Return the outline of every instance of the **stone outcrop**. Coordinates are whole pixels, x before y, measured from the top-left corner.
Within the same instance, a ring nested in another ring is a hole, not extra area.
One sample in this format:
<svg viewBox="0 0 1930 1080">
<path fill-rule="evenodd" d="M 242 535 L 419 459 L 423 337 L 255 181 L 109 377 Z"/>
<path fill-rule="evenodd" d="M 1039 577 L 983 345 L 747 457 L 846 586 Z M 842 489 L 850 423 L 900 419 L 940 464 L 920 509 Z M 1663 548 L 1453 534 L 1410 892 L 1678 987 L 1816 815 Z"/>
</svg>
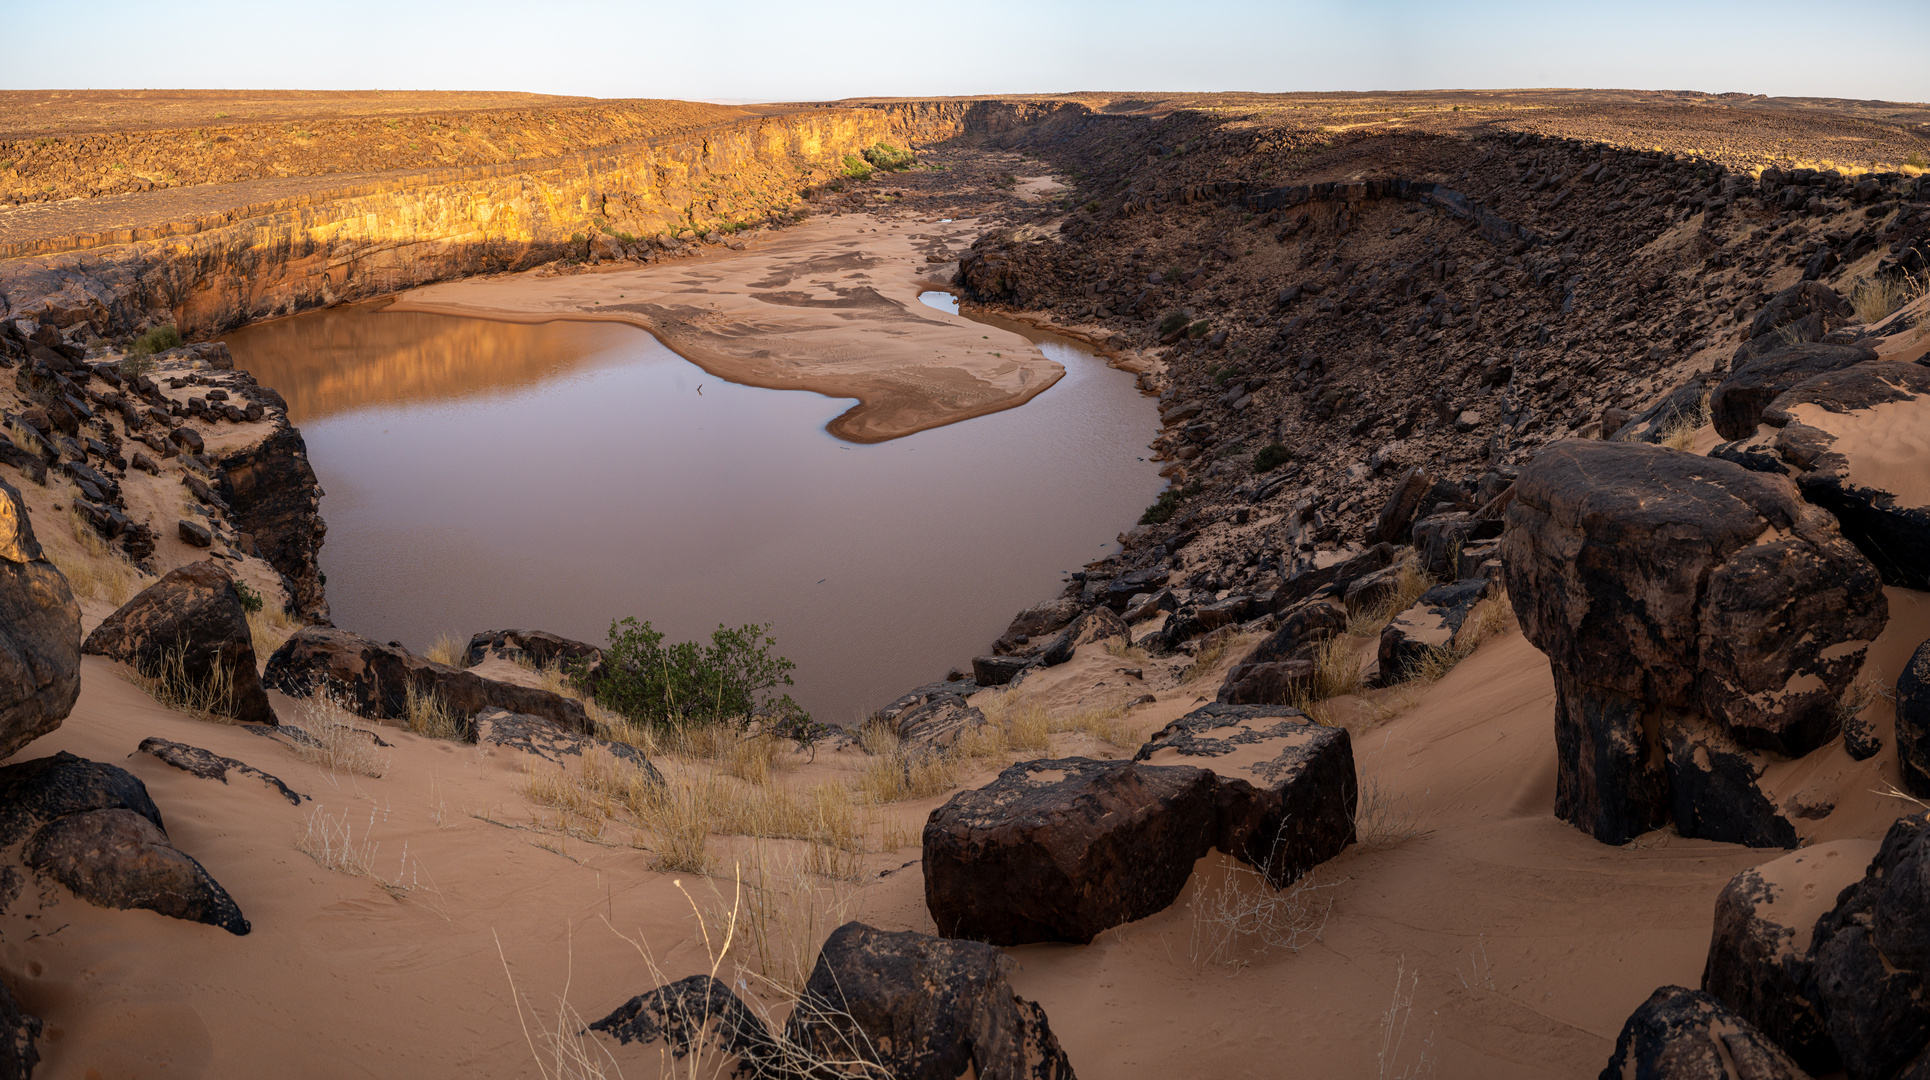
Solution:
<svg viewBox="0 0 1930 1080">
<path fill-rule="evenodd" d="M 1260 870 L 1277 889 L 1285 887 L 1353 842 L 1358 788 L 1350 737 L 1345 729 L 1317 724 L 1295 708 L 1208 704 L 1161 728 L 1136 752 L 1133 761 L 1161 765 L 1189 765 L 1208 771 L 1214 778 L 1216 826 L 1213 846 Z"/>
<path fill-rule="evenodd" d="M 1718 384 L 1710 395 L 1709 408 L 1714 428 L 1725 440 L 1743 440 L 1755 432 L 1768 405 L 1779 395 L 1813 377 L 1878 358 L 1868 346 L 1803 343 L 1782 348 L 1745 363 Z"/>
<path fill-rule="evenodd" d="M 1805 1071 L 1819 1076 L 1838 1069 L 1836 1051 L 1810 993 L 1812 932 L 1819 918 L 1832 908 L 1842 890 L 1861 880 L 1878 845 L 1872 841 L 1846 840 L 1818 844 L 1737 874 L 1724 889 L 1716 901 L 1714 926 L 1701 987 L 1788 1052 Z"/>
<path fill-rule="evenodd" d="M 252 637 L 240 596 L 227 570 L 211 561 L 199 561 L 175 568 L 106 618 L 86 639 L 82 651 L 119 660 L 148 675 L 182 679 L 194 686 L 225 685 L 226 692 L 213 711 L 243 722 L 272 724 L 278 722 L 261 684 Z"/>
<path fill-rule="evenodd" d="M 1676 986 L 1658 988 L 1627 1020 L 1599 1080 L 1807 1080 L 1807 1074 L 1769 1038 L 1708 994 Z"/>
<path fill-rule="evenodd" d="M 1607 842 L 1620 843 L 1668 821 L 1672 807 L 1683 834 L 1751 842 L 1794 835 L 1752 784 L 1762 767 L 1758 752 L 1800 756 L 1836 734 L 1837 701 L 1859 672 L 1864 654 L 1887 620 L 1887 603 L 1874 567 L 1839 532 L 1832 518 L 1801 500 L 1789 481 L 1724 462 L 1637 443 L 1569 441 L 1544 450 L 1519 476 L 1503 542 L 1508 592 L 1524 632 L 1550 659 L 1557 687 L 1558 815 Z M 1725 807 L 1701 806 L 1703 796 L 1742 800 Z M 1684 797 L 1696 813 L 1683 819 Z"/>
<path fill-rule="evenodd" d="M 574 669 L 580 667 L 593 685 L 603 657 L 602 650 L 596 646 L 541 630 L 514 629 L 483 631 L 472 636 L 464 652 L 463 667 L 472 667 L 493 656 L 541 668 L 556 666 Z"/>
<path fill-rule="evenodd" d="M 270 657 L 263 678 L 267 684 L 290 696 L 305 697 L 322 691 L 337 694 L 345 707 L 371 720 L 405 718 L 410 688 L 419 696 L 434 696 L 459 717 L 469 721 L 487 707 L 536 716 L 570 731 L 592 735 L 592 727 L 580 703 L 546 690 L 497 681 L 417 656 L 395 643 L 384 645 L 344 630 L 311 626 L 298 631 Z"/>
<path fill-rule="evenodd" d="M 1808 958 L 1811 972 L 1807 993 L 1822 1017 L 1825 1030 L 1850 1080 L 1889 1080 L 1905 1073 L 1916 1075 L 1930 1039 L 1930 891 L 1930 827 L 1921 813 L 1895 821 L 1862 879 L 1843 891 L 1833 909 L 1815 922 Z"/>
<path fill-rule="evenodd" d="M 168 839 L 159 813 L 141 780 L 124 770 L 64 753 L 0 767 L 0 851 L 16 852 L 25 866 L 60 883 L 77 896 L 102 907 L 148 909 L 170 917 L 209 924 L 245 936 L 251 928 L 232 899 L 195 859 L 174 847 Z M 0 907 L 10 906 L 18 897 L 17 885 Z"/>
<path fill-rule="evenodd" d="M 18 490 L 0 480 L 0 759 L 13 754 L 32 740 L 57 728 L 69 713 L 79 693 L 80 611 L 65 577 L 44 558 Z"/>
<path fill-rule="evenodd" d="M 1199 768 L 1068 758 L 1023 762 L 1009 767 L 984 788 L 961 792 L 931 813 L 923 832 L 926 904 L 941 934 L 1004 945 L 1046 941 L 1090 942 L 1100 931 L 1164 910 L 1179 894 L 1197 861 L 1211 848 L 1216 834 L 1215 776 Z"/>
<path fill-rule="evenodd" d="M 1310 689 L 1314 673 L 1315 650 L 1324 642 L 1345 631 L 1349 619 L 1345 607 L 1330 595 L 1317 595 L 1280 614 L 1276 630 L 1246 654 L 1230 670 L 1218 692 L 1217 701 L 1228 704 L 1284 704 Z"/>
<path fill-rule="evenodd" d="M 1930 589 L 1930 470 L 1925 464 L 1926 431 L 1930 431 L 1930 367 L 1915 363 L 1889 361 L 1858 364 L 1807 380 L 1775 398 L 1764 410 L 1763 422 L 1778 429 L 1773 444 L 1806 499 L 1836 515 L 1843 532 L 1878 568 L 1887 584 L 1920 590 Z"/>
<path fill-rule="evenodd" d="M 990 1080 L 1073 1080 L 1074 1072 L 1040 1005 L 1016 994 L 1007 978 L 1016 966 L 1000 949 L 979 942 L 941 939 L 917 932 L 888 932 L 853 921 L 835 929 L 825 943 L 786 1028 L 786 1040 L 817 1060 L 873 1062 L 897 1080 L 948 1080 L 967 1075 Z"/>
<path fill-rule="evenodd" d="M 329 613 L 319 565 L 319 554 L 327 529 L 320 512 L 321 489 L 309 462 L 302 434 L 287 422 L 285 408 L 276 396 L 275 432 L 256 444 L 220 455 L 217 460 L 219 493 L 229 507 L 229 517 L 235 529 L 252 537 L 253 551 L 283 576 L 291 610 L 306 621 L 327 624 Z"/>
<path fill-rule="evenodd" d="M 590 750 L 598 750 L 639 769 L 652 783 L 662 783 L 661 775 L 643 751 L 629 744 L 595 737 L 561 727 L 541 717 L 515 713 L 495 706 L 479 711 L 472 719 L 478 745 L 501 746 L 537 756 L 556 764 L 565 764 L 565 758 L 580 758 Z"/>
<path fill-rule="evenodd" d="M 1472 578 L 1430 588 L 1407 610 L 1399 614 L 1382 630 L 1378 645 L 1379 678 L 1382 683 L 1390 684 L 1408 677 L 1412 670 L 1437 652 L 1453 649 L 1461 630 L 1477 605 L 1492 595 L 1496 583 L 1484 578 Z"/>
<path fill-rule="evenodd" d="M 740 1067 L 735 1075 L 782 1076 L 783 1050 L 766 1025 L 729 988 L 709 974 L 691 976 L 636 996 L 587 1026 L 587 1030 L 605 1033 L 622 1044 L 662 1042 L 678 1063 L 694 1054 L 704 1061 L 708 1049 L 738 1059 Z"/>
<path fill-rule="evenodd" d="M 1925 641 L 1915 651 L 1895 685 L 1895 727 L 1899 768 L 1905 787 L 1919 797 L 1930 797 L 1930 641 Z"/>
<path fill-rule="evenodd" d="M 219 781 L 226 785 L 230 772 L 257 779 L 297 807 L 309 797 L 292 790 L 280 779 L 236 759 L 218 755 L 204 749 L 156 737 L 148 737 L 139 744 L 137 752 L 150 754 L 159 760 L 202 779 Z"/>
<path fill-rule="evenodd" d="M 954 694 L 942 694 L 933 696 L 917 707 L 906 710 L 897 718 L 896 730 L 906 750 L 915 756 L 951 750 L 960 738 L 983 727 L 988 722 L 981 710 L 968 704 L 964 697 Z"/>
</svg>

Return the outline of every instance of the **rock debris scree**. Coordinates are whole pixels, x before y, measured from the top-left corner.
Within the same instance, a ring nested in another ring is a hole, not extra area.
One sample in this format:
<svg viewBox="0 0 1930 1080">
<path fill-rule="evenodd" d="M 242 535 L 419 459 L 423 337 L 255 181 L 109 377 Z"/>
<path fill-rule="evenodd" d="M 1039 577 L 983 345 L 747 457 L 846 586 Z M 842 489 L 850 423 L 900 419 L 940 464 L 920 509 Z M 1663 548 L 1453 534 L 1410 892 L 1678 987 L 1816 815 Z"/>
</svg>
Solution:
<svg viewBox="0 0 1930 1080">
<path fill-rule="evenodd" d="M 1794 846 L 1794 829 L 1755 785 L 1769 754 L 1799 756 L 1822 746 L 1839 730 L 1837 702 L 1860 670 L 1868 645 L 1887 623 L 1887 604 L 1876 569 L 1839 531 L 1833 517 L 1801 500 L 1791 482 L 1727 462 L 1643 444 L 1572 441 L 1552 445 L 1521 472 L 1502 543 L 1509 595 L 1524 632 L 1550 659 L 1557 689 L 1558 815 L 1607 843 L 1621 843 L 1674 819 L 1681 834 L 1766 846 Z"/>
<path fill-rule="evenodd" d="M 1206 705 L 1154 733 L 1133 759 L 1158 765 L 1189 764 L 1209 771 L 1214 775 L 1217 828 L 1213 846 L 1261 870 L 1276 888 L 1284 888 L 1318 864 L 1337 855 L 1354 840 L 1357 782 L 1350 736 L 1346 729 L 1316 724 L 1297 709 L 1283 706 L 1250 706 L 1217 704 Z"/>
<path fill-rule="evenodd" d="M 43 557 L 19 490 L 0 480 L 0 758 L 8 757 L 36 738 L 57 728 L 70 712 L 79 694 L 80 610 L 65 577 Z"/>
<path fill-rule="evenodd" d="M 1599 1080 L 1807 1080 L 1807 1076 L 1776 1043 L 1706 993 L 1677 986 L 1666 986 L 1657 990 L 1628 1019 L 1617 1039 L 1614 1052 Z"/>
<path fill-rule="evenodd" d="M 144 908 L 174 918 L 214 925 L 237 935 L 249 934 L 250 926 L 231 897 L 197 861 L 170 843 L 159 813 L 141 780 L 124 770 L 64 753 L 0 767 L 0 851 L 17 852 L 22 864 L 66 886 L 74 895 L 104 908 Z M 0 868 L 0 909 L 11 906 L 20 896 L 22 881 L 10 866 Z"/>
<path fill-rule="evenodd" d="M 1016 763 L 983 788 L 961 792 L 931 813 L 923 832 L 926 904 L 941 934 L 1006 946 L 1051 940 L 1088 944 L 1100 931 L 1162 911 L 1176 900 L 1199 859 L 1211 849 L 1216 835 L 1216 778 L 1212 772 L 1195 767 L 1067 758 Z"/>
<path fill-rule="evenodd" d="M 209 560 L 177 567 L 106 618 L 86 640 L 82 651 L 125 662 L 145 674 L 182 679 L 194 685 L 226 685 L 226 692 L 213 710 L 242 722 L 274 724 L 278 722 L 262 686 L 245 609 L 229 572 Z"/>
</svg>

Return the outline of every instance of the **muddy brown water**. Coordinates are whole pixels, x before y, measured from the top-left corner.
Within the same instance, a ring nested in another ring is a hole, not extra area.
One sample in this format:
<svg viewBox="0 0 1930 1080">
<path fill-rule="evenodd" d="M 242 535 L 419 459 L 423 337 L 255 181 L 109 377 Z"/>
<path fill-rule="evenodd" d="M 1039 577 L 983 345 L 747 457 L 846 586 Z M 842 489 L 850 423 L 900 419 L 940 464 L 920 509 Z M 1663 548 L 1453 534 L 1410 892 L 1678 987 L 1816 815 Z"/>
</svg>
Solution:
<svg viewBox="0 0 1930 1080">
<path fill-rule="evenodd" d="M 238 365 L 285 396 L 323 488 L 328 535 L 320 558 L 337 625 L 423 651 L 441 634 L 529 626 L 601 643 L 613 619 L 633 614 L 677 639 L 706 637 L 718 624 L 771 623 L 779 652 L 798 662 L 792 694 L 819 718 L 842 724 L 984 651 L 1018 610 L 1058 594 L 1066 573 L 1108 553 L 1163 485 L 1146 450 L 1157 412 L 1127 375 L 1070 341 L 1029 333 L 1068 373 L 1058 384 L 1022 407 L 875 445 L 845 444 L 823 430 L 852 401 L 728 384 L 686 362 L 643 331 L 618 324 L 561 321 L 534 326 L 351 305 L 246 327 L 227 337 Z M 949 294 L 927 293 L 926 303 L 955 311 Z"/>
</svg>

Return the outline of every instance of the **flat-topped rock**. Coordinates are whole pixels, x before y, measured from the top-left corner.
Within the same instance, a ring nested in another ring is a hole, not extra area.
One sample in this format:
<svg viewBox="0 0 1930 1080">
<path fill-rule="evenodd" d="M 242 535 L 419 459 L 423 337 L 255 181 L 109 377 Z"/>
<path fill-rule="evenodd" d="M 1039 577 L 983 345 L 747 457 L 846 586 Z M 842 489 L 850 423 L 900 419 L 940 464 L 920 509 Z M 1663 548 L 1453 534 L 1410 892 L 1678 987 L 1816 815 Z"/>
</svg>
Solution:
<svg viewBox="0 0 1930 1080">
<path fill-rule="evenodd" d="M 1317 724 L 1297 709 L 1280 706 L 1214 704 L 1204 706 L 1156 731 L 1136 753 L 1133 760 L 1154 765 L 1187 765 L 1207 770 L 1214 776 L 1217 823 L 1214 846 L 1262 871 L 1276 888 L 1285 886 L 1353 843 L 1358 787 L 1350 737 L 1345 729 Z"/>
<path fill-rule="evenodd" d="M 1877 358 L 1877 354 L 1867 346 L 1800 343 L 1771 352 L 1743 364 L 1716 386 L 1708 402 L 1714 428 L 1726 440 L 1740 440 L 1752 435 L 1762 421 L 1764 411 L 1776 397 L 1811 378 Z"/>
<path fill-rule="evenodd" d="M 214 684 L 227 689 L 214 711 L 243 722 L 275 724 L 277 720 L 261 682 L 252 637 L 241 598 L 227 569 L 206 559 L 175 568 L 110 615 L 85 640 L 83 651 L 124 662 L 148 675 L 164 672 L 198 686 Z"/>
<path fill-rule="evenodd" d="M 982 788 L 961 792 L 932 812 L 923 831 L 926 904 L 941 934 L 1005 945 L 1045 941 L 1089 942 L 1105 929 L 1151 915 L 1170 906 L 1216 838 L 1216 776 L 1200 768 L 1069 758 L 1019 762 Z"/>
</svg>

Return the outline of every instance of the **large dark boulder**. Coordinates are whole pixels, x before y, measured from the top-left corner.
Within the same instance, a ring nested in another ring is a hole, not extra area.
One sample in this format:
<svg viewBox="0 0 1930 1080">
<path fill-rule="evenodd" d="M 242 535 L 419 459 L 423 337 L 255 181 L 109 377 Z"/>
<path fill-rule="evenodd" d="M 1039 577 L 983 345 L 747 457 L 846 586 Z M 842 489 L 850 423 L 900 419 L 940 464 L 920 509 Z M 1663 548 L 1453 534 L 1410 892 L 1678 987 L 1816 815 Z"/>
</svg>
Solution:
<svg viewBox="0 0 1930 1080">
<path fill-rule="evenodd" d="M 621 1044 L 662 1042 L 678 1063 L 695 1053 L 702 1062 L 711 1049 L 739 1060 L 735 1075 L 783 1075 L 784 1052 L 765 1023 L 736 994 L 710 974 L 693 975 L 633 997 L 602 1018 L 587 1025 L 587 1029 L 609 1035 Z"/>
<path fill-rule="evenodd" d="M 1160 729 L 1137 751 L 1133 760 L 1156 765 L 1188 765 L 1207 770 L 1214 778 L 1216 813 L 1215 847 L 1262 871 L 1276 888 L 1283 888 L 1319 864 L 1337 855 L 1354 840 L 1358 788 L 1350 737 L 1344 728 L 1319 725 L 1295 708 L 1216 704 L 1201 707 Z"/>
<path fill-rule="evenodd" d="M 1629 1017 L 1618 1037 L 1608 1065 L 1600 1074 L 1600 1080 L 1807 1080 L 1807 1074 L 1775 1043 L 1709 994 L 1676 986 L 1665 986 L 1657 990 Z"/>
<path fill-rule="evenodd" d="M 220 678 L 227 686 L 226 695 L 213 711 L 240 721 L 273 724 L 278 722 L 262 686 L 245 609 L 228 571 L 211 561 L 200 561 L 175 568 L 106 618 L 84 642 L 83 652 L 122 661 L 146 674 L 173 672 L 199 686 Z"/>
<path fill-rule="evenodd" d="M 251 927 L 233 900 L 196 860 L 174 847 L 160 828 L 142 814 L 123 809 L 102 809 L 57 818 L 36 832 L 22 852 L 25 864 L 52 877 L 81 898 L 102 907 L 152 910 L 169 917 L 216 926 L 238 935 L 248 934 Z"/>
<path fill-rule="evenodd" d="M 1235 663 L 1216 695 L 1218 703 L 1280 706 L 1310 693 L 1315 677 L 1315 653 L 1321 643 L 1345 631 L 1348 621 L 1347 609 L 1328 590 L 1282 613 L 1276 630 Z"/>
<path fill-rule="evenodd" d="M 1924 454 L 1930 431 L 1930 366 L 1889 361 L 1864 363 L 1809 379 L 1776 398 L 1764 411 L 1763 421 L 1780 429 L 1774 443 L 1805 498 L 1835 515 L 1844 533 L 1877 566 L 1887 584 L 1920 590 L 1930 589 L 1930 465 Z"/>
<path fill-rule="evenodd" d="M 1808 958 L 1811 969 L 1810 993 L 1850 1080 L 1889 1080 L 1900 1075 L 1923 1076 L 1920 1058 L 1930 1041 L 1930 830 L 1922 813 L 1894 821 L 1862 879 L 1842 892 L 1834 908 L 1815 922 Z"/>
<path fill-rule="evenodd" d="M 1369 545 L 1408 541 L 1414 520 L 1427 508 L 1425 501 L 1434 488 L 1434 481 L 1421 466 L 1413 466 L 1400 476 L 1367 535 Z"/>
<path fill-rule="evenodd" d="M 1070 661 L 1078 647 L 1095 642 L 1124 638 L 1130 640 L 1131 632 L 1126 622 L 1109 607 L 1099 607 L 1081 615 L 1051 640 L 1039 653 L 1040 661 L 1044 666 L 1054 666 Z"/>
<path fill-rule="evenodd" d="M 1393 618 L 1382 630 L 1377 646 L 1381 683 L 1390 684 L 1409 678 L 1413 670 L 1438 652 L 1454 648 L 1461 630 L 1478 604 L 1492 595 L 1497 584 L 1487 578 L 1473 578 L 1432 587 L 1421 594 L 1413 605 Z"/>
<path fill-rule="evenodd" d="M 1737 874 L 1717 898 L 1713 930 L 1701 987 L 1788 1052 L 1808 1072 L 1819 1075 L 1835 1071 L 1840 1065 L 1820 1012 L 1810 995 L 1812 975 L 1809 953 L 1816 921 L 1833 908 L 1841 891 L 1860 880 L 1879 846 L 1872 841 L 1844 840 L 1818 844 Z"/>
<path fill-rule="evenodd" d="M 978 686 L 985 687 L 1006 685 L 1018 678 L 1024 671 L 1038 663 L 1037 657 L 988 655 L 976 657 L 972 660 L 973 680 Z"/>
<path fill-rule="evenodd" d="M 1710 398 L 1710 411 L 1715 429 L 1725 440 L 1743 440 L 1756 431 L 1765 410 L 1776 397 L 1811 378 L 1877 358 L 1875 351 L 1866 346 L 1804 343 L 1783 348 L 1745 363 L 1717 385 Z"/>
<path fill-rule="evenodd" d="M 1357 579 L 1385 569 L 1393 564 L 1400 551 L 1392 542 L 1375 545 L 1356 555 L 1320 568 L 1305 570 L 1292 576 L 1274 592 L 1272 610 L 1281 612 L 1314 596 L 1330 585 L 1335 587 L 1337 595 L 1343 595 L 1348 587 Z"/>
<path fill-rule="evenodd" d="M 1070 758 L 1024 762 L 1011 766 L 983 788 L 961 792 L 932 812 L 923 831 L 923 854 L 927 906 L 941 934 L 1005 945 L 1045 941 L 1090 942 L 1100 931 L 1162 911 L 1176 899 L 1197 862 L 1213 845 L 1216 833 L 1216 784 L 1214 774 L 1198 768 Z"/>
<path fill-rule="evenodd" d="M 70 712 L 79 692 L 80 612 L 66 578 L 45 559 L 33 532 L 26 506 L 17 489 L 0 480 L 0 759 L 8 757 L 36 738 L 57 728 Z"/>
<path fill-rule="evenodd" d="M 1930 641 L 1925 641 L 1915 652 L 1898 678 L 1895 688 L 1895 728 L 1899 767 L 1905 787 L 1920 797 L 1930 797 Z"/>
<path fill-rule="evenodd" d="M 0 983 L 0 1080 L 28 1080 L 40 1059 L 36 1043 L 43 1030 L 42 1020 L 23 1009 L 5 983 Z"/>
<path fill-rule="evenodd" d="M 602 660 L 602 650 L 596 646 L 541 630 L 513 629 L 485 631 L 472 635 L 464 654 L 463 667 L 474 666 L 493 656 L 542 668 L 554 665 L 581 671 L 592 684 Z"/>
<path fill-rule="evenodd" d="M 949 1080 L 968 1075 L 984 1080 L 1072 1080 L 1074 1073 L 1040 1006 L 1014 992 L 1008 978 L 1015 965 L 1000 949 L 975 941 L 949 940 L 915 932 L 888 932 L 853 921 L 835 929 L 825 943 L 786 1028 L 786 1038 L 807 1060 L 875 1063 L 896 1080 Z"/>
<path fill-rule="evenodd" d="M 249 925 L 232 899 L 193 858 L 173 846 L 143 782 L 124 769 L 65 753 L 0 767 L 0 851 L 17 851 L 24 865 L 59 882 L 77 896 L 104 907 L 149 909 L 171 917 L 217 926 L 239 935 L 249 933 Z"/>
<path fill-rule="evenodd" d="M 397 719 L 406 717 L 408 689 L 413 686 L 417 695 L 434 695 L 458 716 L 469 720 L 487 707 L 536 716 L 573 732 L 594 734 L 581 703 L 550 691 L 490 679 L 418 656 L 396 644 L 384 645 L 342 629 L 310 626 L 298 631 L 271 656 L 263 678 L 268 684 L 290 696 L 305 697 L 324 690 L 337 694 L 352 713 L 374 719 Z"/>
<path fill-rule="evenodd" d="M 1887 603 L 1874 567 L 1842 536 L 1833 519 L 1803 501 L 1789 481 L 1720 461 L 1638 443 L 1567 441 L 1548 447 L 1521 473 L 1502 545 L 1509 596 L 1525 634 L 1550 660 L 1557 689 L 1557 815 L 1607 842 L 1621 843 L 1668 821 L 1672 807 L 1671 761 L 1700 763 L 1691 746 L 1685 757 L 1666 752 L 1667 730 L 1706 719 L 1744 751 L 1804 755 L 1837 734 L 1837 702 L 1859 672 L 1868 646 L 1887 622 Z M 1747 842 L 1783 828 L 1766 819 L 1734 832 L 1719 824 L 1761 810 L 1766 803 L 1700 810 L 1683 834 Z M 1689 776 L 1690 786 L 1715 794 L 1731 789 Z"/>
</svg>

